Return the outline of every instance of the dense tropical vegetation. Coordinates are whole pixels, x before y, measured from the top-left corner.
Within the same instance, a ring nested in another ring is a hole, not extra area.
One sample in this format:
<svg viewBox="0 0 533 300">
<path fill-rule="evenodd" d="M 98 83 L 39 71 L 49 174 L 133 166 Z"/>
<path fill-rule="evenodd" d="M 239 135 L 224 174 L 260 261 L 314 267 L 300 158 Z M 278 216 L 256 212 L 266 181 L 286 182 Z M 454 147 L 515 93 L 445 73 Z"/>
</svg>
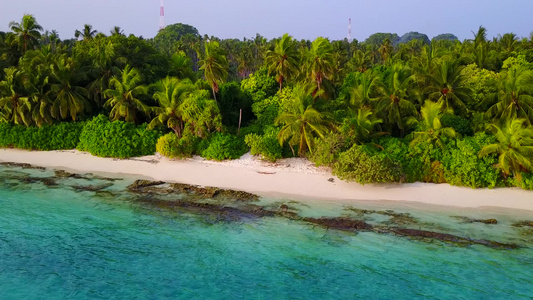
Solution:
<svg viewBox="0 0 533 300">
<path fill-rule="evenodd" d="M 221 40 L 215 37 L 203 36 L 192 26 L 181 24 L 168 25 L 153 39 L 124 35 L 119 27 L 112 28 L 109 35 L 97 31 L 87 24 L 75 32 L 75 39 L 61 40 L 55 31 L 44 31 L 32 15 L 24 15 L 21 22 L 10 22 L 10 32 L 0 32 L 0 146 L 34 149 L 66 149 L 76 147 L 100 156 L 127 157 L 157 152 L 173 158 L 185 158 L 196 154 L 218 160 L 238 157 L 247 151 L 269 160 L 293 156 L 307 157 L 318 165 L 327 165 L 341 178 L 363 182 L 443 182 L 474 187 L 517 186 L 533 189 L 533 37 L 519 38 L 511 32 L 490 40 L 481 26 L 470 39 L 461 42 L 452 34 L 442 34 L 430 40 L 424 34 L 413 32 L 400 36 L 389 33 L 376 33 L 364 41 L 296 40 L 288 34 L 270 41 L 259 35 L 253 38 Z"/>
</svg>

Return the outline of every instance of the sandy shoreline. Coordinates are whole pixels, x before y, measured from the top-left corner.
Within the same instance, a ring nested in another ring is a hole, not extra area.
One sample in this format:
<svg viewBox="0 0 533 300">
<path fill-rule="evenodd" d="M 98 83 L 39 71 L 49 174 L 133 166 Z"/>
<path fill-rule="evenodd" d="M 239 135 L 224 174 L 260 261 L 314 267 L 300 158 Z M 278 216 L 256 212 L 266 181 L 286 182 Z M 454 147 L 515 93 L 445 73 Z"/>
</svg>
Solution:
<svg viewBox="0 0 533 300">
<path fill-rule="evenodd" d="M 208 161 L 198 157 L 185 160 L 172 160 L 156 155 L 122 160 L 118 159 L 96 157 L 76 150 L 58 151 L 30 151 L 15 149 L 0 149 L 0 161 L 7 162 L 27 163 L 38 166 L 89 172 L 116 173 L 141 176 L 165 181 L 242 190 L 265 196 L 273 194 L 291 196 L 298 198 L 327 199 L 346 203 L 363 200 L 413 201 L 427 204 L 473 208 L 478 207 L 498 207 L 533 211 L 533 191 L 527 191 L 516 188 L 492 189 L 475 189 L 451 186 L 447 184 L 430 184 L 426 183 L 363 185 L 341 181 L 330 173 L 327 169 L 317 168 L 306 160 L 295 158 L 281 160 L 277 163 L 267 163 L 247 154 L 238 160 L 219 162 Z"/>
</svg>

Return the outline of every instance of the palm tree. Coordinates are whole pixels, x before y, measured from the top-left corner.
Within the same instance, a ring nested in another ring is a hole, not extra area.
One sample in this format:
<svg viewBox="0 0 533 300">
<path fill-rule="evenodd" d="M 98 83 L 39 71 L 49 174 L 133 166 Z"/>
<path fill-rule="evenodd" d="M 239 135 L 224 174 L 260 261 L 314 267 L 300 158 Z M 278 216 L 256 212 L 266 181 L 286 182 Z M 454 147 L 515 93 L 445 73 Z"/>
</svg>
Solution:
<svg viewBox="0 0 533 300">
<path fill-rule="evenodd" d="M 209 93 L 205 90 L 200 89 L 191 93 L 189 97 L 185 98 L 180 107 L 185 125 L 188 131 L 201 138 L 205 137 L 212 132 L 221 130 L 222 126 L 222 121 L 220 111 L 216 101 L 209 99 Z"/>
<path fill-rule="evenodd" d="M 355 84 L 352 88 L 351 94 L 350 105 L 357 107 L 368 107 L 374 101 L 377 94 L 380 83 L 377 74 L 372 71 L 373 70 L 369 70 L 364 73 L 356 75 Z"/>
<path fill-rule="evenodd" d="M 0 122 L 7 122 L 13 124 L 23 124 L 28 126 L 32 123 L 31 118 L 31 100 L 27 97 L 23 96 L 24 92 L 22 81 L 22 72 L 13 67 L 11 67 L 4 70 L 6 75 L 4 80 L 0 82 Z"/>
<path fill-rule="evenodd" d="M 348 118 L 344 119 L 343 123 L 340 129 L 344 136 L 347 136 L 354 140 L 352 142 L 361 144 L 368 142 L 373 138 L 387 134 L 383 132 L 375 132 L 376 127 L 383 121 L 380 119 L 375 117 L 371 109 L 367 107 L 357 109 L 357 115 L 352 118 Z"/>
<path fill-rule="evenodd" d="M 274 50 L 268 50 L 265 54 L 265 63 L 268 67 L 269 73 L 276 73 L 276 80 L 279 84 L 281 92 L 283 82 L 289 80 L 297 73 L 298 53 L 296 50 L 292 37 L 285 33 L 282 38 L 276 42 Z"/>
<path fill-rule="evenodd" d="M 400 64 L 395 64 L 392 68 L 391 72 L 382 82 L 380 89 L 380 95 L 378 96 L 376 108 L 377 113 L 382 116 L 381 118 L 385 120 L 392 129 L 395 127 L 400 130 L 400 135 L 403 136 L 405 128 L 405 118 L 408 116 L 412 116 L 417 114 L 416 108 L 410 99 L 413 95 L 414 91 L 413 90 L 414 77 L 409 68 Z"/>
<path fill-rule="evenodd" d="M 438 101 L 443 110 L 451 112 L 456 111 L 466 113 L 466 107 L 464 103 L 465 100 L 470 99 L 471 90 L 465 87 L 464 83 L 466 79 L 461 72 L 463 67 L 458 65 L 458 61 L 450 58 L 445 58 L 434 65 L 433 72 L 427 75 L 428 85 L 425 91 L 429 96 L 429 99 Z"/>
<path fill-rule="evenodd" d="M 195 89 L 195 87 L 190 80 L 185 80 L 181 81 L 177 78 L 173 77 L 168 77 L 163 79 L 156 84 L 156 91 L 152 97 L 159 103 L 160 107 L 153 108 L 157 115 L 150 123 L 148 127 L 153 128 L 158 125 L 162 125 L 166 124 L 166 126 L 174 131 L 178 138 L 181 138 L 184 128 L 184 124 L 182 106 L 183 103 Z"/>
<path fill-rule="evenodd" d="M 170 74 L 174 75 L 180 79 L 189 79 L 192 81 L 196 81 L 196 76 L 192 69 L 192 62 L 190 58 L 182 51 L 178 51 L 171 56 L 171 69 Z"/>
<path fill-rule="evenodd" d="M 512 118 L 505 121 L 501 126 L 497 124 L 490 124 L 488 127 L 497 139 L 498 143 L 488 145 L 482 148 L 478 155 L 481 157 L 494 153 L 499 154 L 498 164 L 495 166 L 502 171 L 505 177 L 511 174 L 519 181 L 521 181 L 521 172 L 533 171 L 533 126 L 526 126 L 528 120 L 524 119 L 516 119 Z"/>
<path fill-rule="evenodd" d="M 423 141 L 428 142 L 439 147 L 444 148 L 444 144 L 442 138 L 444 137 L 454 138 L 456 134 L 455 130 L 450 127 L 443 127 L 440 120 L 442 115 L 442 104 L 427 100 L 421 110 L 422 120 L 419 125 L 421 130 L 413 133 L 413 138 L 411 142 L 411 146 Z"/>
<path fill-rule="evenodd" d="M 64 54 L 59 56 L 51 66 L 51 73 L 52 81 L 50 93 L 53 102 L 52 107 L 52 116 L 57 119 L 65 119 L 69 114 L 73 121 L 76 121 L 77 115 L 90 109 L 90 106 L 86 99 L 87 91 L 86 89 L 76 85 L 79 74 L 78 68 L 73 59 Z"/>
<path fill-rule="evenodd" d="M 148 115 L 150 110 L 148 106 L 141 101 L 138 96 L 147 94 L 147 88 L 140 84 L 142 79 L 138 71 L 127 64 L 123 71 L 121 71 L 120 76 L 113 76 L 109 82 L 109 88 L 104 91 L 104 95 L 109 99 L 104 103 L 104 107 L 111 107 L 111 111 L 109 116 L 112 121 L 118 120 L 124 118 L 126 122 L 136 122 L 136 115 L 138 111 Z"/>
<path fill-rule="evenodd" d="M 85 23 L 83 31 L 76 30 L 75 32 L 75 36 L 78 40 L 81 36 L 82 40 L 86 41 L 90 40 L 94 38 L 98 32 L 97 30 L 93 30 L 92 27 L 92 25 L 86 24 Z"/>
<path fill-rule="evenodd" d="M 220 84 L 224 82 L 225 79 L 228 74 L 228 63 L 227 59 L 219 45 L 218 41 L 213 41 L 205 43 L 205 52 L 202 60 L 199 62 L 201 66 L 200 69 L 204 71 L 205 78 L 209 83 L 212 89 L 214 99 L 216 100 L 216 93 L 218 92 Z"/>
<path fill-rule="evenodd" d="M 41 33 L 43 29 L 37 22 L 33 15 L 25 14 L 22 19 L 22 23 L 15 22 L 13 21 L 9 23 L 10 29 L 14 32 L 17 37 L 19 45 L 22 47 L 22 52 L 24 53 L 28 50 L 33 48 L 34 46 L 38 45 Z"/>
<path fill-rule="evenodd" d="M 371 65 L 371 60 L 370 53 L 367 52 L 359 49 L 353 53 L 353 57 L 349 60 L 348 65 L 351 70 L 358 71 L 362 73 L 364 73 Z"/>
<path fill-rule="evenodd" d="M 321 86 L 325 80 L 329 80 L 332 78 L 335 71 L 334 68 L 334 62 L 333 49 L 330 42 L 326 39 L 322 37 L 318 37 L 311 45 L 311 47 L 307 55 L 307 71 L 310 81 L 316 85 L 313 95 L 314 95 L 321 90 Z"/>
<path fill-rule="evenodd" d="M 392 55 L 394 48 L 391 42 L 388 38 L 384 38 L 383 42 L 378 51 L 379 52 L 382 59 L 385 64 L 388 62 Z"/>
<path fill-rule="evenodd" d="M 522 118 L 526 119 L 527 124 L 533 124 L 533 71 L 523 67 L 509 69 L 500 73 L 501 75 L 499 83 L 498 102 L 488 109 L 487 116 L 490 117 L 504 119 Z"/>
<path fill-rule="evenodd" d="M 478 67 L 483 68 L 485 68 L 488 51 L 488 46 L 486 38 L 486 30 L 487 29 L 482 26 L 481 25 L 476 33 L 472 32 L 474 35 L 473 53 L 473 58 Z"/>
<path fill-rule="evenodd" d="M 114 26 L 110 32 L 111 35 L 124 35 L 124 31 L 118 26 Z"/>
<path fill-rule="evenodd" d="M 293 94 L 291 99 L 292 103 L 288 106 L 287 110 L 281 113 L 275 120 L 276 125 L 282 124 L 282 128 L 277 136 L 280 146 L 288 140 L 290 147 L 294 154 L 293 146 L 299 145 L 298 152 L 298 156 L 304 156 L 308 149 L 312 154 L 315 137 L 324 138 L 327 128 L 324 114 L 316 110 L 313 106 L 314 100 L 309 88 L 299 83 L 293 90 Z"/>
</svg>

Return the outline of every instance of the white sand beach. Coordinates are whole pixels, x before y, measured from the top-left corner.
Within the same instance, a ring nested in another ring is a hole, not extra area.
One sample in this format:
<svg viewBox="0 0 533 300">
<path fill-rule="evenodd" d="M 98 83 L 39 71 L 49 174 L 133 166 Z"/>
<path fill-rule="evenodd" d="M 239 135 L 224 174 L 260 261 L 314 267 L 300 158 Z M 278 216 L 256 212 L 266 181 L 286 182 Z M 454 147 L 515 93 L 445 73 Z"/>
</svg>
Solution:
<svg viewBox="0 0 533 300">
<path fill-rule="evenodd" d="M 30 151 L 15 149 L 0 149 L 0 162 L 28 163 L 33 165 L 80 172 L 127 174 L 151 179 L 248 191 L 262 196 L 281 195 L 298 198 L 333 200 L 345 203 L 363 200 L 413 201 L 427 204 L 473 208 L 480 207 L 498 207 L 533 211 L 533 192 L 516 188 L 476 189 L 465 187 L 457 187 L 444 184 L 415 183 L 411 184 L 381 184 L 363 185 L 338 179 L 327 168 L 317 168 L 310 162 L 304 159 L 296 158 L 284 159 L 274 163 L 265 162 L 248 154 L 237 160 L 220 162 L 208 161 L 199 157 L 183 160 L 172 160 L 156 155 L 127 159 L 100 158 L 77 150 L 55 151 Z"/>
</svg>

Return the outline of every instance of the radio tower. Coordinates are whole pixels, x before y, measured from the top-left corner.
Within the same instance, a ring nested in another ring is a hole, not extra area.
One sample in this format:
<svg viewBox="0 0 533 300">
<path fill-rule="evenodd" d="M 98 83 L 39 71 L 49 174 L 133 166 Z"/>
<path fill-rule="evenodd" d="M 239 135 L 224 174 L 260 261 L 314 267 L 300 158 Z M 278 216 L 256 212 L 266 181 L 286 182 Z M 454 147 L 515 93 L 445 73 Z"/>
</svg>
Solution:
<svg viewBox="0 0 533 300">
<path fill-rule="evenodd" d="M 160 15 L 159 26 L 159 30 L 161 30 L 165 28 L 164 11 L 164 1 L 162 0 L 160 0 Z"/>
<path fill-rule="evenodd" d="M 347 38 L 349 43 L 352 41 L 352 37 L 351 24 L 351 18 L 349 18 L 348 30 L 348 34 Z"/>
</svg>

